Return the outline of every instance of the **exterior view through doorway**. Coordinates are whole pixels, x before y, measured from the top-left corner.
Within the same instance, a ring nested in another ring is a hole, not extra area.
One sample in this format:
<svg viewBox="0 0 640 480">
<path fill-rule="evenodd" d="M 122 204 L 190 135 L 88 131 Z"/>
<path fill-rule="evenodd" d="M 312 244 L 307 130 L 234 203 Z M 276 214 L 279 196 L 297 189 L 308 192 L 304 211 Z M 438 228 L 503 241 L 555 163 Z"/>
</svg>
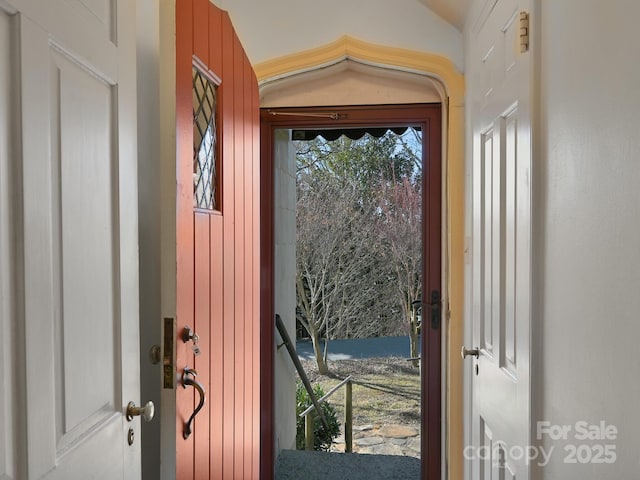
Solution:
<svg viewBox="0 0 640 480">
<path fill-rule="evenodd" d="M 421 297 L 423 305 L 421 345 L 422 354 L 421 377 L 421 446 L 422 478 L 437 478 L 441 475 L 442 421 L 442 317 L 441 293 L 442 271 L 442 210 L 441 104 L 413 104 L 415 105 L 262 109 L 261 114 L 261 190 L 262 194 L 261 217 L 261 285 L 261 339 L 264 345 L 274 345 L 274 318 L 276 313 L 275 298 L 276 292 L 274 251 L 276 232 L 274 183 L 276 130 L 295 129 L 301 130 L 324 129 L 418 127 L 422 132 L 422 272 L 423 284 Z M 262 348 L 261 397 L 261 432 L 264 444 L 261 458 L 262 472 L 273 471 L 273 463 L 278 445 L 274 443 L 276 414 L 275 363 L 275 348 Z"/>
</svg>

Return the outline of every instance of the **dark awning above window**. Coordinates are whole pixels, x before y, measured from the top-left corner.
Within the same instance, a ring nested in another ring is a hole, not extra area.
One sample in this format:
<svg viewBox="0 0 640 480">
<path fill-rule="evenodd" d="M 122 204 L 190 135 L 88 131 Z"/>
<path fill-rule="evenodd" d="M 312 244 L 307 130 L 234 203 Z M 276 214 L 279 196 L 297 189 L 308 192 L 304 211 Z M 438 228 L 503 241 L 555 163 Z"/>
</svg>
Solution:
<svg viewBox="0 0 640 480">
<path fill-rule="evenodd" d="M 323 137 L 325 140 L 332 141 L 337 139 L 343 135 L 353 140 L 360 139 L 367 133 L 377 138 L 382 137 L 386 132 L 390 130 L 398 135 L 402 135 L 409 127 L 406 126 L 402 127 L 397 127 L 389 128 L 385 127 L 353 128 L 331 129 L 324 129 L 306 130 L 296 129 L 292 131 L 292 140 L 303 141 L 307 141 L 312 140 L 319 136 Z M 420 127 L 413 127 L 415 130 L 420 131 Z"/>
</svg>

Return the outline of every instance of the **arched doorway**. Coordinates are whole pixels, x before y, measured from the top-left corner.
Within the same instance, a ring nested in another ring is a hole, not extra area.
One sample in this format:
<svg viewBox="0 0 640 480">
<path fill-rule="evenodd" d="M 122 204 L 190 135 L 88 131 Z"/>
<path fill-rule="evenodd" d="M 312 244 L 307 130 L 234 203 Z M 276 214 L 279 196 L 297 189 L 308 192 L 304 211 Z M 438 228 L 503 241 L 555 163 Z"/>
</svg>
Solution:
<svg viewBox="0 0 640 480">
<path fill-rule="evenodd" d="M 457 353 L 463 334 L 462 314 L 464 237 L 464 194 L 462 77 L 448 60 L 438 56 L 368 44 L 349 37 L 344 37 L 334 43 L 318 49 L 263 63 L 255 67 L 261 87 L 261 106 L 345 105 L 345 100 L 321 86 L 326 78 L 341 72 L 377 72 L 376 81 L 386 95 L 359 99 L 350 94 L 350 103 L 408 103 L 409 96 L 399 101 L 392 95 L 411 94 L 401 88 L 389 96 L 390 83 L 397 85 L 414 85 L 416 95 L 431 95 L 432 99 L 439 97 L 442 107 L 442 192 L 443 212 L 441 228 L 443 251 L 442 271 L 444 308 L 442 338 L 442 407 L 436 419 L 445 425 L 440 444 L 442 454 L 437 464 L 448 465 L 450 475 L 457 477 L 462 471 L 462 366 Z M 273 365 L 273 293 L 268 287 L 273 263 L 272 246 L 267 240 L 273 233 L 273 224 L 268 221 L 271 205 L 269 201 L 270 175 L 266 175 L 270 167 L 262 163 L 263 176 L 262 245 L 263 253 L 261 301 L 262 307 L 261 319 L 263 344 L 262 361 L 264 366 Z M 265 367 L 261 381 L 262 433 L 266 441 L 262 459 L 262 473 L 272 471 L 274 446 L 273 381 L 273 370 Z M 356 86 L 361 79 L 342 77 L 343 85 L 351 85 L 353 91 L 359 91 Z"/>
</svg>

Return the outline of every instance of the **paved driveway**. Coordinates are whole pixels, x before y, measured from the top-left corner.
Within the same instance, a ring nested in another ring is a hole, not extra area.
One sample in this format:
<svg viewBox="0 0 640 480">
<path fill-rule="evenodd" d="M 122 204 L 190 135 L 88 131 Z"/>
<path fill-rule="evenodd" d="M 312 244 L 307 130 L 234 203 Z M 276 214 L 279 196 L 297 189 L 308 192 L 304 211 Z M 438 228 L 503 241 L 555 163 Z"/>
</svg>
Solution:
<svg viewBox="0 0 640 480">
<path fill-rule="evenodd" d="M 409 358 L 409 336 L 402 336 L 400 337 L 386 337 L 359 339 L 330 340 L 328 347 L 328 360 L 354 359 L 388 357 L 402 357 Z M 300 358 L 307 359 L 314 359 L 313 348 L 311 341 L 303 340 L 297 341 L 297 352 Z M 420 339 L 417 344 L 420 345 Z"/>
</svg>

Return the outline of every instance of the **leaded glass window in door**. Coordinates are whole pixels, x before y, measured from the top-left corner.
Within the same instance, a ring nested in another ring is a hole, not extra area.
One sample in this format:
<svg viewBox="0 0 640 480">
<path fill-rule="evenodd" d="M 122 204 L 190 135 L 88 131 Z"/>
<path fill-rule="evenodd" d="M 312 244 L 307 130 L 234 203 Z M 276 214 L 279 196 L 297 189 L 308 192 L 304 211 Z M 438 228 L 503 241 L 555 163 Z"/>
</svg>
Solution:
<svg viewBox="0 0 640 480">
<path fill-rule="evenodd" d="M 194 190 L 194 207 L 209 210 L 220 210 L 219 200 L 218 167 L 216 110 L 217 104 L 217 85 L 194 66 L 192 70 L 193 91 L 193 168 Z"/>
</svg>

